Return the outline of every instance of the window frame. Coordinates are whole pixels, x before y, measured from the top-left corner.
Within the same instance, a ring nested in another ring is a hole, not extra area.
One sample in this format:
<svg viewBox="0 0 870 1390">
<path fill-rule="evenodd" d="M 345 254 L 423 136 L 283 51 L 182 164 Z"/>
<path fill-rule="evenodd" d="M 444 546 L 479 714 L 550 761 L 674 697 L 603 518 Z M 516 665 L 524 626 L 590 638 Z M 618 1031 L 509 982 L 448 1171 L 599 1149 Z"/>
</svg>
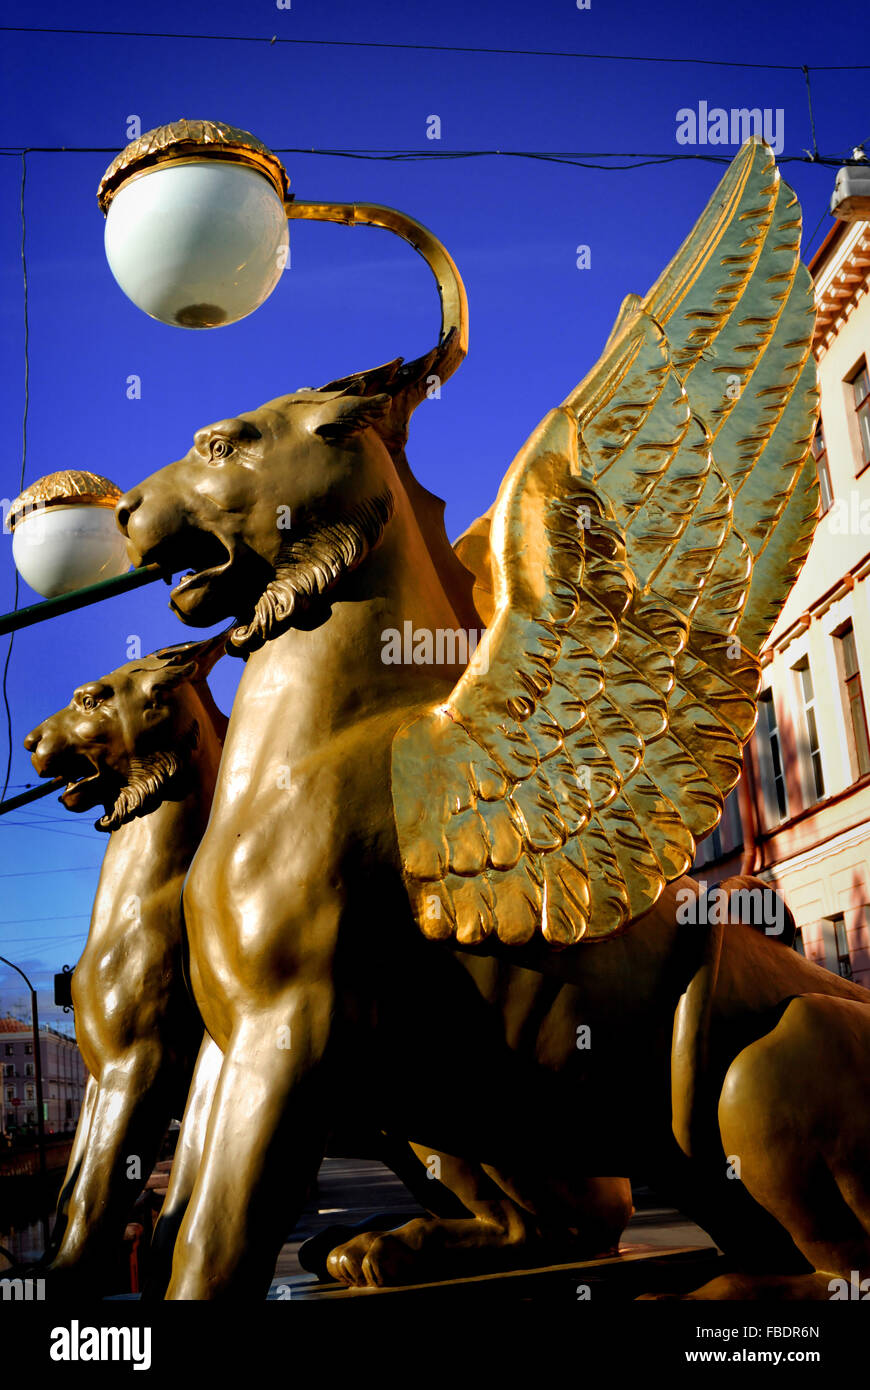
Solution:
<svg viewBox="0 0 870 1390">
<path fill-rule="evenodd" d="M 811 445 L 811 449 L 816 463 L 820 495 L 820 517 L 825 516 L 832 506 L 834 498 L 822 417 L 818 419 Z M 817 450 L 816 446 L 818 440 L 822 446 Z"/>
<path fill-rule="evenodd" d="M 762 762 L 763 783 L 768 782 L 764 799 L 766 818 L 770 827 L 780 824 L 789 818 L 789 800 L 783 755 L 782 740 L 777 715 L 773 687 L 768 687 L 759 693 L 758 702 L 760 707 L 764 707 L 765 723 L 762 731 L 764 740 L 763 749 L 764 758 Z M 772 813 L 775 808 L 777 815 L 775 819 Z"/>
<path fill-rule="evenodd" d="M 840 691 L 846 723 L 852 778 L 853 782 L 870 774 L 870 729 L 853 621 L 851 617 L 834 631 Z"/>
<path fill-rule="evenodd" d="M 837 959 L 838 972 L 841 978 L 852 980 L 853 974 L 845 917 L 845 913 L 837 913 L 831 919 L 834 929 L 834 940 Z"/>
<path fill-rule="evenodd" d="M 810 806 L 825 800 L 826 790 L 823 759 L 816 711 L 818 700 L 809 656 L 807 652 L 791 668 L 797 683 L 797 692 L 800 700 L 806 745 L 806 756 L 800 757 L 804 765 L 806 789 L 811 792 Z M 811 694 L 807 699 L 804 673 L 806 673 Z"/>
<path fill-rule="evenodd" d="M 850 403 L 854 418 L 857 435 L 858 457 L 855 475 L 858 476 L 870 466 L 870 371 L 866 356 L 863 356 L 846 377 L 845 383 L 849 390 Z M 858 399 L 857 388 L 861 376 L 866 377 L 866 388 L 862 397 Z"/>
</svg>

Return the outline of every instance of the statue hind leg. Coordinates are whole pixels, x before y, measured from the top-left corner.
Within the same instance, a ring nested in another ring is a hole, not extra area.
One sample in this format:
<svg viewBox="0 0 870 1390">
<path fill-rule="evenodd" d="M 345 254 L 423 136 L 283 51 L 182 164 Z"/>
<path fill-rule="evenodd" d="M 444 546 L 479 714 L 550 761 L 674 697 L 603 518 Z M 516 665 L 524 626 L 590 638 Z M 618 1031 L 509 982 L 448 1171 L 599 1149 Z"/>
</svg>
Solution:
<svg viewBox="0 0 870 1390">
<path fill-rule="evenodd" d="M 509 1265 L 527 1265 L 593 1257 L 613 1252 L 632 1213 L 630 1185 L 624 1178 L 582 1178 L 559 1184 L 542 1173 L 519 1178 L 475 1162 L 416 1144 L 410 1145 L 422 1164 L 462 1201 L 468 1215 L 460 1217 L 419 1217 L 392 1231 L 366 1231 L 332 1250 L 326 1265 L 329 1273 L 339 1281 L 352 1286 L 382 1286 L 459 1277 Z"/>
<path fill-rule="evenodd" d="M 726 1074 L 719 1105 L 719 1124 L 724 1150 L 750 1195 L 779 1221 L 814 1272 L 788 1275 L 775 1267 L 764 1273 L 739 1272 L 722 1276 L 689 1296 L 700 1299 L 830 1299 L 838 1289 L 870 1276 L 870 1005 L 830 995 L 807 995 L 793 999 L 774 1028 L 738 1054 Z"/>
<path fill-rule="evenodd" d="M 393 1230 L 365 1230 L 333 1249 L 326 1262 L 327 1272 L 336 1280 L 349 1286 L 372 1287 L 437 1280 L 475 1271 L 500 1251 L 516 1252 L 535 1238 L 534 1221 L 502 1193 L 478 1164 L 423 1145 L 410 1144 L 421 1172 L 431 1174 L 460 1200 L 462 1215 L 447 1217 L 431 1214 L 415 1218 Z M 424 1193 L 417 1193 L 423 1205 L 427 1205 Z"/>
</svg>

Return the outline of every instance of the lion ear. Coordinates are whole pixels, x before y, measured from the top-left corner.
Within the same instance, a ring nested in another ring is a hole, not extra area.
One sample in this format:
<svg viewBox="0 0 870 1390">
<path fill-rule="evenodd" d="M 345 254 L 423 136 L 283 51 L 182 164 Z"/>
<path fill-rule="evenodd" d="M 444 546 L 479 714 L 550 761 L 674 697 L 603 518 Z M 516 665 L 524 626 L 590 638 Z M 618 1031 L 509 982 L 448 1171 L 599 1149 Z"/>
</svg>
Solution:
<svg viewBox="0 0 870 1390">
<path fill-rule="evenodd" d="M 366 397 L 351 395 L 335 398 L 324 407 L 320 422 L 315 427 L 315 432 L 330 442 L 341 442 L 352 438 L 370 426 L 376 426 L 386 418 L 392 404 L 391 397 L 385 393 Z"/>
<path fill-rule="evenodd" d="M 149 673 L 143 682 L 148 692 L 152 695 L 158 691 L 166 693 L 192 678 L 196 674 L 197 666 L 195 660 L 179 664 L 174 661 L 161 669 Z"/>
</svg>

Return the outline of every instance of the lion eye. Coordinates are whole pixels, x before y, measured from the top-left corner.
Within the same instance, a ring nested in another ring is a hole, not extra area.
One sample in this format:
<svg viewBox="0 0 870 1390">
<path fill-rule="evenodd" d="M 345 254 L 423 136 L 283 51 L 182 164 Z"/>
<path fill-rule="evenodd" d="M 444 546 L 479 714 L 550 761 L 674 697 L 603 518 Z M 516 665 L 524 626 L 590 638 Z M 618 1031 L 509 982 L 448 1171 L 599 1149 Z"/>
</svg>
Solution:
<svg viewBox="0 0 870 1390">
<path fill-rule="evenodd" d="M 230 441 L 221 438 L 212 441 L 210 447 L 210 457 L 213 459 L 223 459 L 229 456 L 233 453 L 233 447 Z"/>
<path fill-rule="evenodd" d="M 97 698 L 90 694 L 85 694 L 81 696 L 81 705 L 84 710 L 89 711 L 95 709 L 97 706 L 98 702 Z"/>
</svg>

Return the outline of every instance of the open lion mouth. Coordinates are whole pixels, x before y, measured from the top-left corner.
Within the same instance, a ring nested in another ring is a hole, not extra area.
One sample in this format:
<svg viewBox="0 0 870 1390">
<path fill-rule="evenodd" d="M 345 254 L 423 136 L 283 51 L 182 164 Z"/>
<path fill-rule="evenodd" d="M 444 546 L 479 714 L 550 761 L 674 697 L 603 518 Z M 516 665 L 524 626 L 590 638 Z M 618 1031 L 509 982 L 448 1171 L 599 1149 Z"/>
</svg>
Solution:
<svg viewBox="0 0 870 1390">
<path fill-rule="evenodd" d="M 84 753 L 72 755 L 64 760 L 63 765 L 48 769 L 40 775 L 47 776 L 63 776 L 67 778 L 67 787 L 58 800 L 69 810 L 75 812 L 86 811 L 98 804 L 104 804 L 108 791 L 108 779 L 105 770 Z"/>
<path fill-rule="evenodd" d="M 167 578 L 184 570 L 184 576 L 171 591 L 170 605 L 183 614 L 195 607 L 209 585 L 228 571 L 233 562 L 233 555 L 228 545 L 213 531 L 185 528 L 165 539 L 142 557 L 144 563 L 159 563 Z"/>
</svg>

